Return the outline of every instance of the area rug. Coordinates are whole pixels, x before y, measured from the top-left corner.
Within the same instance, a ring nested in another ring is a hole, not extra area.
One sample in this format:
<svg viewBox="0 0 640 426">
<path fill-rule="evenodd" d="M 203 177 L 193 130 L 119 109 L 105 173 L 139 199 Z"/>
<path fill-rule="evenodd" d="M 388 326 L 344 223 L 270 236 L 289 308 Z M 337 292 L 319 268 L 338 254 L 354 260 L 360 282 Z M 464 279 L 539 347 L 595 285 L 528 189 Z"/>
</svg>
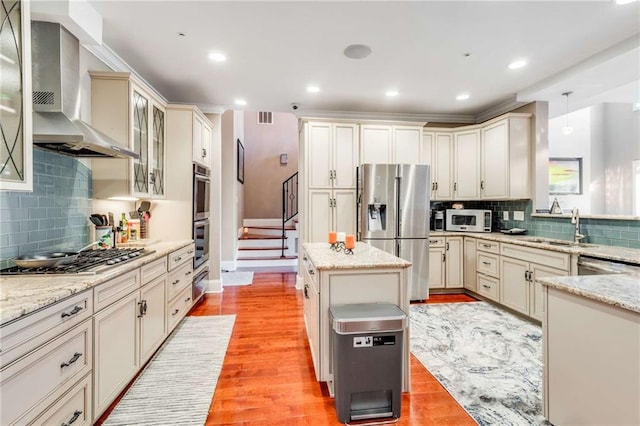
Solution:
<svg viewBox="0 0 640 426">
<path fill-rule="evenodd" d="M 542 375 L 543 371 L 542 354 L 541 327 L 519 318 L 486 302 L 413 305 L 410 309 L 411 333 L 410 339 L 411 351 L 473 418 L 479 425 L 548 425 L 542 414 Z"/>
<path fill-rule="evenodd" d="M 221 281 L 223 286 L 233 286 L 248 285 L 252 284 L 253 278 L 253 272 L 221 272 Z"/>
<path fill-rule="evenodd" d="M 235 315 L 207 316 L 187 317 L 181 322 L 117 405 L 103 425 L 204 425 L 206 420 L 223 362 L 235 320 Z"/>
</svg>

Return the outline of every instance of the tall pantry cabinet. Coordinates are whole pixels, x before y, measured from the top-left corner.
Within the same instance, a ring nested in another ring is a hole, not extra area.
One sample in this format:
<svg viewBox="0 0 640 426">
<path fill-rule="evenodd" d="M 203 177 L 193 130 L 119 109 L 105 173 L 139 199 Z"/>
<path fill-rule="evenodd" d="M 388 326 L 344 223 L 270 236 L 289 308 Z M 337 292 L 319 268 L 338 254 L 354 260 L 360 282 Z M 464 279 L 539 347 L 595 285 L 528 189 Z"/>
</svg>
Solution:
<svg viewBox="0 0 640 426">
<path fill-rule="evenodd" d="M 306 237 L 304 242 L 327 242 L 328 231 L 337 231 L 355 235 L 356 229 L 356 167 L 359 163 L 358 158 L 358 125 L 350 123 L 335 123 L 310 121 L 303 124 L 303 150 L 305 170 L 302 184 L 307 187 L 300 192 L 307 192 L 305 202 L 307 218 L 305 220 Z"/>
</svg>

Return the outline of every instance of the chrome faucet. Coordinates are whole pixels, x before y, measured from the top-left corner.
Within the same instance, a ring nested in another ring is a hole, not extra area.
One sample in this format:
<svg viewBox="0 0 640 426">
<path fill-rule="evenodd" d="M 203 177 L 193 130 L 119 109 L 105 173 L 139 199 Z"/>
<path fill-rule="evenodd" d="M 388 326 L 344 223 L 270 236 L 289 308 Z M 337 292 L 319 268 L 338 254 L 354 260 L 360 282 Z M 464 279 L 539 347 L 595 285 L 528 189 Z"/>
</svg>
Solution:
<svg viewBox="0 0 640 426">
<path fill-rule="evenodd" d="M 575 225 L 574 240 L 573 242 L 578 245 L 582 239 L 586 238 L 586 236 L 580 233 L 580 228 L 579 230 L 580 224 L 579 212 L 578 208 L 573 208 L 572 212 L 571 223 Z"/>
</svg>

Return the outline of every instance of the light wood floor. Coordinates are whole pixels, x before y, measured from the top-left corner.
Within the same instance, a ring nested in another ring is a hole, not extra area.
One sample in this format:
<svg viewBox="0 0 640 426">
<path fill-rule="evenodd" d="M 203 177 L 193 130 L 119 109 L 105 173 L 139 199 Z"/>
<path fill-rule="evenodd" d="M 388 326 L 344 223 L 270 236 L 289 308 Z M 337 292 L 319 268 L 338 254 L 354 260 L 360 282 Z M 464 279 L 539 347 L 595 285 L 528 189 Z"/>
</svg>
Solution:
<svg viewBox="0 0 640 426">
<path fill-rule="evenodd" d="M 333 398 L 329 397 L 326 385 L 316 382 L 303 322 L 301 292 L 295 290 L 295 273 L 255 273 L 253 284 L 249 286 L 226 287 L 221 295 L 205 295 L 204 301 L 194 308 L 189 315 L 217 315 L 236 314 L 236 320 L 233 332 L 207 420 L 206 425 L 339 425 L 335 411 Z M 411 360 L 412 393 L 403 393 L 400 425 L 476 425 L 473 420 L 422 365 L 412 355 Z M 431 296 L 428 303 L 476 301 L 475 299 L 462 295 Z"/>
</svg>

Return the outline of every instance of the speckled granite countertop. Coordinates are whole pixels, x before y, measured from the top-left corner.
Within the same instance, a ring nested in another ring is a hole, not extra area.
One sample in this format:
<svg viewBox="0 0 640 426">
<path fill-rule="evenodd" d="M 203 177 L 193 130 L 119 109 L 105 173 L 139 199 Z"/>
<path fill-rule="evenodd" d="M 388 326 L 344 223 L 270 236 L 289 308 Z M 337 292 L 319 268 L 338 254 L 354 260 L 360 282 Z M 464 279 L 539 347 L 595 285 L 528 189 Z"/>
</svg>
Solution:
<svg viewBox="0 0 640 426">
<path fill-rule="evenodd" d="M 371 246 L 363 242 L 357 242 L 352 255 L 348 255 L 344 253 L 331 250 L 329 243 L 305 243 L 303 247 L 309 257 L 315 268 L 320 270 L 327 269 L 334 269 L 397 268 L 406 268 L 411 266 L 411 262 L 405 260 Z"/>
<path fill-rule="evenodd" d="M 564 245 L 550 244 L 550 242 L 557 243 L 570 244 L 570 242 L 563 240 L 557 240 L 541 237 L 525 235 L 506 235 L 502 233 L 477 233 L 432 231 L 429 236 L 467 236 L 476 238 L 520 245 L 535 248 L 539 248 L 559 252 L 593 257 L 610 260 L 634 263 L 640 265 L 640 249 L 629 248 L 613 246 L 588 244 L 578 245 Z"/>
<path fill-rule="evenodd" d="M 77 275 L 73 274 L 57 275 L 28 275 L 6 276 L 0 277 L 0 325 L 47 306 L 100 284 L 118 276 L 152 262 L 176 250 L 191 244 L 190 240 L 163 242 L 146 246 L 149 250 L 153 249 L 154 253 L 136 259 L 120 266 L 114 267 L 94 275 Z"/>
<path fill-rule="evenodd" d="M 640 313 L 640 274 L 617 274 L 613 275 L 599 275 L 537 278 L 544 285 L 608 304 L 638 313 Z"/>
</svg>

